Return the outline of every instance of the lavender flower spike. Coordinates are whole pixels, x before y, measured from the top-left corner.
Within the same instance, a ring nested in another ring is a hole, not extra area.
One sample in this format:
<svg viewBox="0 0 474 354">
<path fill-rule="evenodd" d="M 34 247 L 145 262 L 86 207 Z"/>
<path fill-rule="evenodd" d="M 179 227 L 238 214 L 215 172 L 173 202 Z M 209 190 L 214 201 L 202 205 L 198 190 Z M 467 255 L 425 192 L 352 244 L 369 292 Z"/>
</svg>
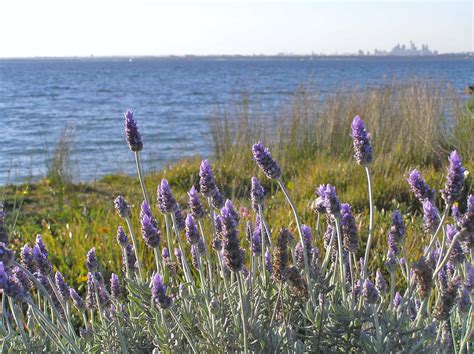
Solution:
<svg viewBox="0 0 474 354">
<path fill-rule="evenodd" d="M 461 245 L 459 241 L 457 240 L 456 239 L 449 257 L 449 261 L 455 266 L 456 266 L 464 262 L 465 258 L 465 256 Z M 447 225 L 446 228 L 446 233 L 448 241 L 448 245 L 449 245 L 454 241 L 453 239 L 457 232 L 456 227 L 452 225 Z"/>
<path fill-rule="evenodd" d="M 254 159 L 259 167 L 265 174 L 268 178 L 273 179 L 279 179 L 281 176 L 281 172 L 280 168 L 277 163 L 272 157 L 269 149 L 264 147 L 263 143 L 259 142 L 259 143 L 253 145 L 252 150 L 253 155 Z"/>
<path fill-rule="evenodd" d="M 417 199 L 421 202 L 423 202 L 426 200 L 434 201 L 435 196 L 435 192 L 425 181 L 418 170 L 414 169 L 415 170 L 411 171 L 407 179 L 408 184 L 410 185 L 410 189 L 414 194 Z"/>
<path fill-rule="evenodd" d="M 69 291 L 70 297 L 72 300 L 75 307 L 80 311 L 84 311 L 85 309 L 84 301 L 83 301 L 82 297 L 80 297 L 76 290 L 72 288 L 70 288 Z"/>
<path fill-rule="evenodd" d="M 176 201 L 172 194 L 171 189 L 166 179 L 162 179 L 160 184 L 157 190 L 157 202 L 159 210 L 164 214 L 168 214 L 174 212 L 177 207 Z"/>
<path fill-rule="evenodd" d="M 384 294 L 387 292 L 388 288 L 388 287 L 387 283 L 379 269 L 376 273 L 375 283 L 376 289 L 377 289 L 379 293 Z"/>
<path fill-rule="evenodd" d="M 243 251 L 240 247 L 240 243 L 237 232 L 237 221 L 235 218 L 236 213 L 231 201 L 227 200 L 221 211 L 222 225 L 223 253 L 224 257 L 224 263 L 231 271 L 236 272 L 241 271 L 244 261 L 244 256 Z"/>
<path fill-rule="evenodd" d="M 224 197 L 218 188 L 216 186 L 214 194 L 211 201 L 212 202 L 212 206 L 217 209 L 221 209 L 224 205 L 225 202 Z"/>
<path fill-rule="evenodd" d="M 202 194 L 206 197 L 211 197 L 215 194 L 216 186 L 212 169 L 210 162 L 208 160 L 204 160 L 201 162 L 199 174 L 200 178 L 200 190 Z"/>
<path fill-rule="evenodd" d="M 121 297 L 122 291 L 122 289 L 121 289 L 118 276 L 114 273 L 111 274 L 110 282 L 110 286 L 112 299 L 117 300 Z"/>
<path fill-rule="evenodd" d="M 425 230 L 429 232 L 435 232 L 440 222 L 439 212 L 435 205 L 429 200 L 425 200 L 423 203 L 424 223 Z"/>
<path fill-rule="evenodd" d="M 251 189 L 250 193 L 253 211 L 258 212 L 258 207 L 259 205 L 263 205 L 264 199 L 264 190 L 259 181 L 256 177 L 252 177 L 251 180 Z"/>
<path fill-rule="evenodd" d="M 460 156 L 456 150 L 455 150 L 450 154 L 449 159 L 450 165 L 448 171 L 447 179 L 445 184 L 445 188 L 441 192 L 443 198 L 448 206 L 461 199 L 462 194 L 462 190 L 464 186 L 465 177 L 464 174 L 466 170 L 462 165 L 462 161 Z"/>
<path fill-rule="evenodd" d="M 97 271 L 98 267 L 98 261 L 95 252 L 95 246 L 88 251 L 86 258 L 86 266 L 89 272 L 94 273 Z"/>
<path fill-rule="evenodd" d="M 196 224 L 192 215 L 188 214 L 186 218 L 185 225 L 185 235 L 187 240 L 189 244 L 194 245 L 196 245 L 199 241 L 199 233 Z"/>
<path fill-rule="evenodd" d="M 22 249 L 21 248 L 20 256 L 21 264 L 28 270 L 32 273 L 36 272 L 35 271 L 35 267 L 33 255 L 33 251 L 26 243 Z"/>
<path fill-rule="evenodd" d="M 374 304 L 377 302 L 378 296 L 378 292 L 373 283 L 368 279 L 368 278 L 364 281 L 362 289 L 362 293 L 368 304 Z"/>
<path fill-rule="evenodd" d="M 370 141 L 370 134 L 367 133 L 363 120 L 357 115 L 353 120 L 351 125 L 352 131 L 351 135 L 353 140 L 354 156 L 358 164 L 366 166 L 372 162 L 373 156 L 372 151 L 372 147 Z"/>
<path fill-rule="evenodd" d="M 126 247 L 128 244 L 128 238 L 124 231 L 123 227 L 122 226 L 118 226 L 117 235 L 117 240 L 118 244 L 122 247 Z"/>
<path fill-rule="evenodd" d="M 397 257 L 400 253 L 399 246 L 402 241 L 405 234 L 405 226 L 402 218 L 398 210 L 395 211 L 391 219 L 391 226 L 388 237 L 388 242 L 389 248 Z"/>
<path fill-rule="evenodd" d="M 199 199 L 199 197 L 196 189 L 193 185 L 192 188 L 188 191 L 189 200 L 188 205 L 191 210 L 191 215 L 196 219 L 201 219 L 205 217 L 205 212 Z"/>
<path fill-rule="evenodd" d="M 317 188 L 316 192 L 322 199 L 322 204 L 326 210 L 327 213 L 333 216 L 339 216 L 341 207 L 339 199 L 338 199 L 335 187 L 329 184 L 325 185 L 321 185 Z"/>
<path fill-rule="evenodd" d="M 63 301 L 68 301 L 70 296 L 69 287 L 67 283 L 65 282 L 64 278 L 60 272 L 56 272 L 55 277 L 56 287 L 58 291 L 58 292 L 61 296 Z"/>
<path fill-rule="evenodd" d="M 122 219 L 126 219 L 130 217 L 131 217 L 131 211 L 130 206 L 126 201 L 124 197 L 120 195 L 121 196 L 116 197 L 114 201 L 115 208 L 118 214 Z"/>
<path fill-rule="evenodd" d="M 167 296 L 166 293 L 166 286 L 164 285 L 163 278 L 160 274 L 156 274 L 153 279 L 152 283 L 152 287 L 151 291 L 152 295 L 152 299 L 160 308 L 165 309 L 169 308 L 171 306 L 172 302 L 172 301 L 171 297 Z"/>
<path fill-rule="evenodd" d="M 341 221 L 340 219 L 343 241 L 344 249 L 348 252 L 355 253 L 358 249 L 359 245 L 357 225 L 350 206 L 350 205 L 346 203 L 341 205 Z"/>
<path fill-rule="evenodd" d="M 3 209 L 3 205 L 1 201 L 0 202 L 0 242 L 2 242 L 6 244 L 8 244 L 9 240 L 9 236 L 4 224 L 4 220 L 5 214 Z"/>
<path fill-rule="evenodd" d="M 129 147 L 131 151 L 135 152 L 139 152 L 143 149 L 143 145 L 140 133 L 138 129 L 136 121 L 133 116 L 133 112 L 131 110 L 127 110 L 127 111 L 124 115 L 124 128 L 127 142 Z"/>
<path fill-rule="evenodd" d="M 161 233 L 157 226 L 157 222 L 151 213 L 148 203 L 145 200 L 142 204 L 142 209 L 140 214 L 140 218 L 141 228 L 142 237 L 146 245 L 151 248 L 155 248 L 159 246 L 161 238 Z"/>
<path fill-rule="evenodd" d="M 35 245 L 33 249 L 33 257 L 35 261 L 36 266 L 41 273 L 46 276 L 52 273 L 52 265 L 48 257 L 48 255 L 43 253 L 38 246 L 39 245 Z"/>
<path fill-rule="evenodd" d="M 304 245 L 306 250 L 307 256 L 308 261 L 311 261 L 312 257 L 312 239 L 311 228 L 306 225 L 301 225 L 301 229 L 303 236 Z M 304 268 L 304 262 L 303 245 L 299 241 L 297 245 L 295 248 L 295 252 L 296 256 L 297 266 L 300 270 Z"/>
</svg>

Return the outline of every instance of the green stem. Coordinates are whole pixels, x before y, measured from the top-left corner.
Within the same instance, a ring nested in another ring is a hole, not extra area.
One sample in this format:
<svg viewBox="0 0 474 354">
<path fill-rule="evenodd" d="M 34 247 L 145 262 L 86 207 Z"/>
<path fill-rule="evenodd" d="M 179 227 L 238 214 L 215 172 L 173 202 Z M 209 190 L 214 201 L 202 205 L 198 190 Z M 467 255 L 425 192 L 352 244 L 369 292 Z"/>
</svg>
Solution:
<svg viewBox="0 0 474 354">
<path fill-rule="evenodd" d="M 376 336 L 379 348 L 378 347 L 378 352 L 382 352 L 382 344 L 383 346 L 381 331 L 378 319 L 378 316 L 376 306 L 377 305 L 373 304 L 369 306 L 371 306 L 373 312 L 375 329 L 376 333 Z"/>
<path fill-rule="evenodd" d="M 170 213 L 173 225 L 173 227 L 175 231 L 175 235 L 178 242 L 178 244 L 182 254 L 181 259 L 182 264 L 183 264 L 184 271 L 187 282 L 188 282 L 194 285 L 194 283 L 187 260 L 186 255 L 185 257 L 184 249 L 181 242 L 174 213 Z"/>
<path fill-rule="evenodd" d="M 173 245 L 171 242 L 171 235 L 169 221 L 168 216 L 169 215 L 165 214 L 165 223 L 167 238 L 168 247 L 170 260 L 172 261 L 173 259 L 173 254 L 174 250 L 173 249 Z"/>
<path fill-rule="evenodd" d="M 424 253 L 424 257 L 427 257 L 437 238 L 437 236 L 439 232 L 442 228 L 448 214 L 449 210 L 449 206 L 446 206 L 444 211 L 443 212 L 441 219 L 437 228 L 431 239 L 428 247 L 425 251 Z"/>
<path fill-rule="evenodd" d="M 368 238 L 365 253 L 364 260 L 363 275 L 363 279 L 365 279 L 367 275 L 367 271 L 368 265 L 369 255 L 372 243 L 373 235 L 373 226 L 374 212 L 373 191 L 370 170 L 366 164 L 365 169 L 368 183 L 369 205 L 370 210 L 369 221 Z"/>
<path fill-rule="evenodd" d="M 140 280 L 143 282 L 145 278 L 144 279 L 141 261 L 139 254 L 138 243 L 132 228 L 131 222 L 129 217 L 128 216 L 125 220 L 127 224 L 132 241 L 137 262 L 139 273 Z"/>
<path fill-rule="evenodd" d="M 160 273 L 161 273 L 161 265 L 160 267 L 161 261 L 161 257 L 159 249 L 159 247 L 155 247 L 154 249 L 153 247 L 155 261 L 156 263 L 157 272 Z"/>
<path fill-rule="evenodd" d="M 464 232 L 464 229 L 456 233 L 452 240 L 445 256 L 442 261 L 437 267 L 434 273 L 433 274 L 432 279 L 434 280 L 439 272 L 449 260 L 450 255 L 455 244 Z"/>
<path fill-rule="evenodd" d="M 146 188 L 144 179 L 141 166 L 140 153 L 140 152 L 136 151 L 138 152 L 134 152 L 136 164 L 137 172 L 139 179 L 144 198 L 148 205 L 150 205 L 148 194 Z"/>
<path fill-rule="evenodd" d="M 249 353 L 248 348 L 247 325 L 246 318 L 244 311 L 243 289 L 241 274 L 239 274 L 241 273 L 237 274 L 238 287 L 240 300 L 240 304 L 242 323 L 243 327 L 244 345 L 244 352 L 245 354 Z"/>
<path fill-rule="evenodd" d="M 343 260 L 342 241 L 342 237 L 340 228 L 339 217 L 334 218 L 335 222 L 336 230 L 338 241 L 339 264 L 340 277 L 342 293 L 343 300 L 345 301 L 345 277 L 346 273 L 344 259 Z"/>
<path fill-rule="evenodd" d="M 15 321 L 20 332 L 21 336 L 26 347 L 28 352 L 32 351 L 31 347 L 31 343 L 28 336 L 27 336 L 23 327 L 22 321 L 18 318 L 17 313 L 15 309 L 13 300 L 9 297 L 8 299 L 12 314 Z"/>
</svg>

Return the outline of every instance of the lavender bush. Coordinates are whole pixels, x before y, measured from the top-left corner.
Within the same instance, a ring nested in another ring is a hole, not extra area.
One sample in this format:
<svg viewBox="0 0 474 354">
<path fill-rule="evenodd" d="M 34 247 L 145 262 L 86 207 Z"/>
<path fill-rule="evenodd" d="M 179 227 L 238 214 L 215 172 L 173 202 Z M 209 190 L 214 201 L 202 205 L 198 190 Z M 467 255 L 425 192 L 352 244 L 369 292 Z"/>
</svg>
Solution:
<svg viewBox="0 0 474 354">
<path fill-rule="evenodd" d="M 156 203 L 151 203 L 142 174 L 139 154 L 143 145 L 134 115 L 129 110 L 125 115 L 125 131 L 128 144 L 135 157 L 144 199 L 138 211 L 121 196 L 115 199 L 115 208 L 124 225 L 118 228 L 117 241 L 122 250 L 122 274 L 112 274 L 108 281 L 102 273 L 107 262 L 92 247 L 85 260 L 88 272 L 84 292 L 71 288 L 60 272 L 56 273 L 46 246 L 39 235 L 34 245 L 24 245 L 18 257 L 8 245 L 9 238 L 4 223 L 4 211 L 0 208 L 0 285 L 2 301 L 0 317 L 0 334 L 2 351 L 127 352 L 363 352 L 418 352 L 467 353 L 473 351 L 474 249 L 474 197 L 469 195 L 465 211 L 458 205 L 463 192 L 466 174 L 460 155 L 454 151 L 449 156 L 450 165 L 441 197 L 442 205 L 437 205 L 434 191 L 415 169 L 409 174 L 407 187 L 414 193 L 424 214 L 423 226 L 430 242 L 419 246 L 424 255 L 419 259 L 411 259 L 405 248 L 405 229 L 416 226 L 405 221 L 410 220 L 403 210 L 393 210 L 392 226 L 386 236 L 379 233 L 374 225 L 373 189 L 369 167 L 374 155 L 364 123 L 358 115 L 351 126 L 356 162 L 364 167 L 368 180 L 370 219 L 367 231 L 357 223 L 357 210 L 339 200 L 335 186 L 327 184 L 318 187 L 315 201 L 311 205 L 317 215 L 303 224 L 283 180 L 284 173 L 261 142 L 252 147 L 253 157 L 265 176 L 276 181 L 289 204 L 294 220 L 288 220 L 288 226 L 276 231 L 265 218 L 264 199 L 269 197 L 256 177 L 252 177 L 249 205 L 254 212 L 255 224 L 240 225 L 239 209 L 219 191 L 210 163 L 207 159 L 201 163 L 199 192 L 208 201 L 203 203 L 195 186 L 190 186 L 187 215 L 183 215 L 167 180 L 158 183 Z M 324 251 L 318 250 L 312 227 L 320 217 L 325 218 Z M 153 249 L 156 265 L 146 270 L 138 247 Z M 387 255 L 370 254 L 373 237 L 387 242 Z M 384 259 L 381 269 L 369 269 L 370 257 Z M 141 238 L 136 238 L 131 220 L 139 217 Z"/>
</svg>

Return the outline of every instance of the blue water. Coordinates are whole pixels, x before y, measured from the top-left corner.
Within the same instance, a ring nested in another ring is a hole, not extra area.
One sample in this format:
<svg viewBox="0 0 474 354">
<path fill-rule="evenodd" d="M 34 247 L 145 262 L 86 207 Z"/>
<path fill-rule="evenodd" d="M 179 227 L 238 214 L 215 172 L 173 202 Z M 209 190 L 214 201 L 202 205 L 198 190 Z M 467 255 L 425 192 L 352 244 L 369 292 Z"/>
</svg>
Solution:
<svg viewBox="0 0 474 354">
<path fill-rule="evenodd" d="M 131 62 L 127 59 L 49 60 L 0 60 L 0 118 L 2 133 L 0 148 L 0 184 L 22 181 L 29 177 L 37 179 L 45 175 L 46 164 L 63 129 L 69 124 L 74 130 L 74 142 L 72 156 L 75 181 L 93 180 L 110 173 L 120 172 L 134 173 L 134 160 L 125 143 L 122 128 L 123 113 L 129 106 L 133 109 L 143 136 L 145 148 L 143 156 L 147 168 L 158 168 L 185 156 L 212 154 L 212 140 L 210 136 L 210 116 L 217 106 L 229 104 L 243 93 L 250 93 L 253 100 L 266 109 L 277 107 L 289 99 L 297 87 L 309 81 L 314 82 L 323 95 L 344 85 L 348 87 L 356 84 L 374 86 L 382 85 L 396 76 L 400 81 L 415 76 L 425 79 L 444 80 L 452 83 L 460 92 L 474 81 L 473 59 L 432 58 L 335 58 L 308 60 L 292 59 L 251 59 L 229 60 L 205 59 L 135 59 Z"/>
</svg>

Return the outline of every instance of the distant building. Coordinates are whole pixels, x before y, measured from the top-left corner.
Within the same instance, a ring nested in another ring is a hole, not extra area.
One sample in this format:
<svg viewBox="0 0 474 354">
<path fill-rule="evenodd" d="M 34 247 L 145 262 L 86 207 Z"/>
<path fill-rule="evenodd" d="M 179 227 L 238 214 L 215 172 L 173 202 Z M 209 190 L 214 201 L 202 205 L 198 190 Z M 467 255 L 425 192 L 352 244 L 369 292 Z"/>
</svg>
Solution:
<svg viewBox="0 0 474 354">
<path fill-rule="evenodd" d="M 420 49 L 415 45 L 413 41 L 411 41 L 407 47 L 405 44 L 397 44 L 389 51 L 375 49 L 373 53 L 374 56 L 427 56 L 436 55 L 439 53 L 436 51 L 431 51 L 427 44 L 422 44 Z M 364 55 L 360 49 L 358 53 L 360 55 Z M 367 52 L 367 55 L 371 55 L 370 52 Z"/>
</svg>

